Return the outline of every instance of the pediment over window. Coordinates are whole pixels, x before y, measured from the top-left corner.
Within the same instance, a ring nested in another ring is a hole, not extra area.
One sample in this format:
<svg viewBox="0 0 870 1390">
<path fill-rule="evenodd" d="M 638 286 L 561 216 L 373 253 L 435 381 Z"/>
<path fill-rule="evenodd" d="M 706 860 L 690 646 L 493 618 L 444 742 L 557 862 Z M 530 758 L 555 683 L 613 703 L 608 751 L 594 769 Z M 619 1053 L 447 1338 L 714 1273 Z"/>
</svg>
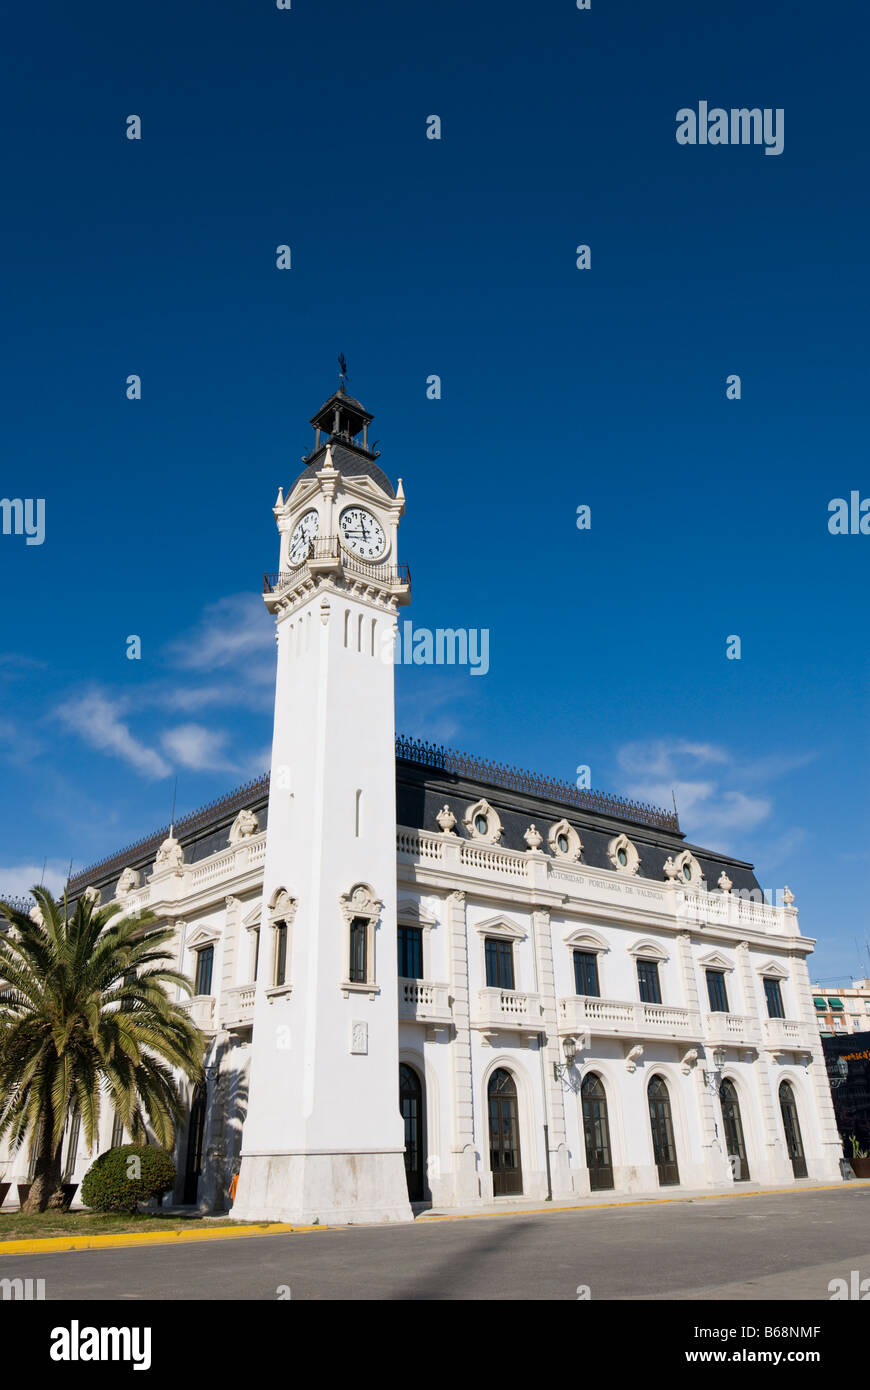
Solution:
<svg viewBox="0 0 870 1390">
<path fill-rule="evenodd" d="M 504 914 L 499 914 L 475 923 L 475 929 L 478 933 L 490 936 L 500 936 L 507 939 L 522 940 L 527 936 L 527 931 Z"/>
<path fill-rule="evenodd" d="M 249 929 L 259 926 L 261 919 L 261 904 L 257 903 L 253 909 L 242 919 L 242 927 Z"/>
<path fill-rule="evenodd" d="M 610 951 L 610 945 L 596 933 L 585 929 L 578 929 L 565 938 L 565 944 L 570 947 L 593 952 L 604 951 Z"/>
<path fill-rule="evenodd" d="M 201 927 L 194 930 L 191 936 L 187 938 L 186 946 L 188 949 L 197 950 L 205 946 L 216 944 L 220 937 L 220 932 L 211 927 Z"/>
<path fill-rule="evenodd" d="M 735 968 L 733 964 L 719 952 L 711 952 L 700 958 L 698 964 L 707 969 L 731 971 Z"/>
<path fill-rule="evenodd" d="M 648 939 L 643 939 L 637 941 L 628 947 L 629 954 L 637 958 L 653 959 L 660 961 L 664 961 L 668 959 L 667 953 L 659 943 Z"/>
<path fill-rule="evenodd" d="M 780 963 L 773 961 L 769 961 L 764 964 L 756 967 L 758 973 L 763 976 L 776 978 L 782 980 L 789 978 L 789 972 Z"/>
<path fill-rule="evenodd" d="M 399 924 L 406 925 L 435 926 L 439 923 L 435 914 L 425 907 L 416 899 L 403 899 L 398 902 L 397 909 L 397 920 Z"/>
</svg>

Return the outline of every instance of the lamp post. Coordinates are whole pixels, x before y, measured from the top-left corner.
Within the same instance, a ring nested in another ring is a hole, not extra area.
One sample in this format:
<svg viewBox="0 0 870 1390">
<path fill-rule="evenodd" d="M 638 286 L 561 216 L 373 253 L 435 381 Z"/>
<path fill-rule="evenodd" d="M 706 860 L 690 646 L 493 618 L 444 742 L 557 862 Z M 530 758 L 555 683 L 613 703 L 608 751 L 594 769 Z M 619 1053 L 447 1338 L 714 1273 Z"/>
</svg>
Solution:
<svg viewBox="0 0 870 1390">
<path fill-rule="evenodd" d="M 555 1079 L 559 1080 L 573 1067 L 577 1052 L 577 1041 L 573 1036 L 569 1035 L 564 1038 L 562 1042 L 563 1053 L 565 1058 L 565 1063 L 554 1062 L 553 1065 Z"/>
</svg>

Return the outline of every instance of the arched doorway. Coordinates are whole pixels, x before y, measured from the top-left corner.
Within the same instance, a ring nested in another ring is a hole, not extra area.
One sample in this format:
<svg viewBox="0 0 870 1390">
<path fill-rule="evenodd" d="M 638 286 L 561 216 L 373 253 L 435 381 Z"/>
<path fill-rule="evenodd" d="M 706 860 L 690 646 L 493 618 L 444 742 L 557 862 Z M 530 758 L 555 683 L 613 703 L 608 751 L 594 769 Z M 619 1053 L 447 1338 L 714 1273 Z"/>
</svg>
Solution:
<svg viewBox="0 0 870 1390">
<path fill-rule="evenodd" d="M 734 1082 L 727 1078 L 722 1081 L 720 1088 L 720 1098 L 727 1155 L 732 1168 L 733 1177 L 735 1182 L 751 1180 L 744 1138 L 738 1094 Z"/>
<path fill-rule="evenodd" d="M 206 1111 L 206 1088 L 201 1082 L 196 1088 L 192 1099 L 188 1129 L 183 1196 L 183 1204 L 195 1204 L 198 1196 L 198 1184 L 202 1169 L 202 1158 Z"/>
<path fill-rule="evenodd" d="M 783 1081 L 779 1088 L 779 1100 L 788 1153 L 795 1178 L 807 1178 L 807 1168 L 796 1103 L 792 1086 L 788 1081 Z"/>
<path fill-rule="evenodd" d="M 581 1090 L 586 1156 L 591 1191 L 612 1189 L 614 1185 L 606 1095 L 600 1076 L 590 1072 L 583 1079 Z"/>
<path fill-rule="evenodd" d="M 488 1099 L 490 1142 L 490 1163 L 492 1174 L 494 1196 L 509 1195 L 521 1195 L 523 1190 L 516 1083 L 511 1074 L 502 1067 L 493 1072 L 488 1084 Z"/>
<path fill-rule="evenodd" d="M 422 1082 L 416 1071 L 402 1062 L 399 1069 L 399 1090 L 400 1108 L 404 1123 L 405 1145 L 404 1158 L 409 1201 L 422 1201 L 424 1192 L 423 1090 Z"/>
<path fill-rule="evenodd" d="M 660 1076 L 653 1076 L 648 1087 L 648 1100 L 655 1161 L 658 1172 L 658 1181 L 661 1186 L 676 1185 L 680 1182 L 674 1136 L 669 1093 L 664 1079 Z"/>
</svg>

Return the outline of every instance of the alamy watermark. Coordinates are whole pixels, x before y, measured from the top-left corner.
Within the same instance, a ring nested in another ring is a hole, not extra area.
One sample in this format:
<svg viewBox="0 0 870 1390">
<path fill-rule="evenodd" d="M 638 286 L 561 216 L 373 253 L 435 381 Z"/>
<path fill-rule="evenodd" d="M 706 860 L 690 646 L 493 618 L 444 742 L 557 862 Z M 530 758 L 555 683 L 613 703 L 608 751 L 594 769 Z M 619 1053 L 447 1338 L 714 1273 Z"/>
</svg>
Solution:
<svg viewBox="0 0 870 1390">
<path fill-rule="evenodd" d="M 26 545 L 41 545 L 45 537 L 45 499 L 1 498 L 0 503 L 0 513 L 2 513 L 2 535 L 26 536 Z"/>
<path fill-rule="evenodd" d="M 698 102 L 698 112 L 691 108 L 682 108 L 676 112 L 676 141 L 682 145 L 733 145 L 764 144 L 764 155 L 780 155 L 784 147 L 784 108 L 775 108 L 710 108 L 704 100 Z"/>
<path fill-rule="evenodd" d="M 409 665 L 430 665 L 467 666 L 472 676 L 483 676 L 489 671 L 489 629 L 440 628 L 433 630 L 423 627 L 415 627 L 409 619 L 396 626 L 394 646 L 392 630 L 384 632 L 381 653 L 384 664 Z"/>
</svg>

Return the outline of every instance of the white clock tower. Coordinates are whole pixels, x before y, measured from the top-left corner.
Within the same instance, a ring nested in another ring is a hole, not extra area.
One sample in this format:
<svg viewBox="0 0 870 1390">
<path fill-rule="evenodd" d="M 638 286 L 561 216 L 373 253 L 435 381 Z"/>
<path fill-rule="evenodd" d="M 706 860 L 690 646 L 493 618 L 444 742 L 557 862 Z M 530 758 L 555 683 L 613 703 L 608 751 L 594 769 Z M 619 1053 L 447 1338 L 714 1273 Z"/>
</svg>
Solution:
<svg viewBox="0 0 870 1390">
<path fill-rule="evenodd" d="M 410 601 L 408 570 L 397 561 L 397 531 L 405 500 L 378 466 L 367 436 L 372 416 L 342 386 L 314 416 L 315 446 L 286 500 L 280 491 L 274 511 L 280 535 L 279 574 L 266 577 L 265 603 L 277 622 L 276 698 L 249 1096 L 234 1217 L 329 1223 L 410 1220 L 398 1089 L 395 752 L 393 649 L 397 607 Z"/>
</svg>

